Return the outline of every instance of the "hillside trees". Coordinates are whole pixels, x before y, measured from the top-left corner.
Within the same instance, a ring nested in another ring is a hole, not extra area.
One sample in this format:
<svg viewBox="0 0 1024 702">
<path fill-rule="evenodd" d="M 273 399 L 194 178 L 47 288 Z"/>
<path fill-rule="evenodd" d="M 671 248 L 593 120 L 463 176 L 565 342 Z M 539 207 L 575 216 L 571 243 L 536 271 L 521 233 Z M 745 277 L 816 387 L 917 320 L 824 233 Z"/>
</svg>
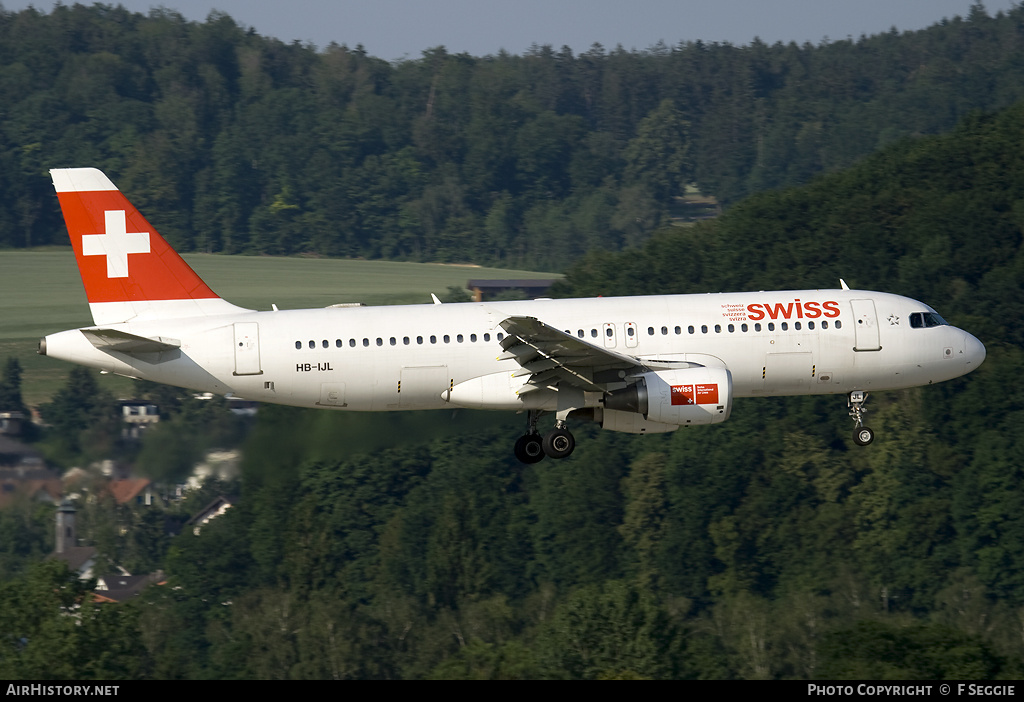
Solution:
<svg viewBox="0 0 1024 702">
<path fill-rule="evenodd" d="M 28 418 L 28 409 L 23 400 L 21 390 L 22 367 L 17 358 L 12 356 L 5 361 L 2 378 L 0 378 L 0 412 L 19 412 Z"/>
<path fill-rule="evenodd" d="M 98 386 L 95 376 L 90 369 L 80 366 L 75 366 L 70 369 L 66 385 L 54 395 L 52 401 L 40 408 L 43 419 L 52 428 L 47 433 L 46 445 L 50 447 L 54 459 L 60 463 L 69 464 L 80 457 L 86 460 L 97 460 L 115 455 L 120 435 L 120 423 L 117 407 L 112 396 Z"/>
<path fill-rule="evenodd" d="M 65 680 L 121 680 L 147 677 L 149 666 L 137 625 L 138 611 L 131 608 L 106 607 L 91 600 L 89 582 L 81 580 L 61 561 L 48 561 L 34 564 L 21 577 L 0 583 L 0 629 L 4 634 L 0 641 L 0 672 L 6 679 Z"/>
<path fill-rule="evenodd" d="M 590 250 L 639 245 L 671 214 L 673 202 L 691 182 L 728 205 L 757 190 L 804 182 L 817 173 L 841 168 L 902 137 L 940 132 L 972 110 L 1001 108 L 1022 97 L 1020 7 L 990 18 L 980 7 L 924 30 L 801 46 L 753 42 L 746 46 L 689 42 L 637 51 L 595 46 L 580 54 L 538 45 L 524 54 L 475 57 L 430 47 L 417 59 L 387 63 L 356 47 L 287 45 L 246 31 L 222 12 L 196 24 L 165 8 L 143 15 L 100 4 L 0 13 L 0 201 L 0 246 L 63 243 L 59 213 L 45 172 L 54 166 L 93 165 L 104 169 L 176 247 L 232 253 L 299 253 L 443 261 L 458 260 L 560 269 Z"/>
</svg>

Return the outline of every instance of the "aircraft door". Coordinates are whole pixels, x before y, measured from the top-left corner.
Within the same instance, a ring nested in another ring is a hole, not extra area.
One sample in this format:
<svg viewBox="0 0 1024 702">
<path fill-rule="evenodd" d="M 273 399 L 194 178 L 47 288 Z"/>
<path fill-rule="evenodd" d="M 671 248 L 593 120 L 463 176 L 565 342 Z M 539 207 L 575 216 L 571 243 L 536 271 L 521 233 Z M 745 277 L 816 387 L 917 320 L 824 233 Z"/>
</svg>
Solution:
<svg viewBox="0 0 1024 702">
<path fill-rule="evenodd" d="M 234 323 L 234 340 L 235 376 L 262 374 L 260 357 L 258 323 L 252 322 Z"/>
<path fill-rule="evenodd" d="M 854 351 L 877 351 L 881 349 L 875 308 L 873 300 L 867 299 L 855 299 L 850 301 L 853 312 L 855 331 L 855 342 Z"/>
<path fill-rule="evenodd" d="M 611 323 L 603 323 L 602 335 L 604 340 L 604 344 L 606 348 L 614 348 L 616 345 L 616 334 L 615 325 Z"/>
</svg>

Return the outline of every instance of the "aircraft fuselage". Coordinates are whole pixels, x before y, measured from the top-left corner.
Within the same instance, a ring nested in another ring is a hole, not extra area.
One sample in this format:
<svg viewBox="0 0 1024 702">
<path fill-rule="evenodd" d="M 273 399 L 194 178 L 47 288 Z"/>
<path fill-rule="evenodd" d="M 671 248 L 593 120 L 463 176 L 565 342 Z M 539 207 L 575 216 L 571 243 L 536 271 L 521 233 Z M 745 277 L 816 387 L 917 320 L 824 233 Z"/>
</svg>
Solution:
<svg viewBox="0 0 1024 702">
<path fill-rule="evenodd" d="M 984 348 L 972 335 L 949 325 L 911 328 L 910 315 L 934 310 L 907 297 L 867 291 L 808 290 L 738 293 L 292 310 L 123 323 L 107 326 L 144 337 L 171 337 L 180 341 L 180 351 L 131 355 L 97 349 L 77 329 L 45 338 L 46 355 L 118 374 L 248 399 L 300 406 L 367 411 L 451 408 L 448 391 L 472 379 L 499 373 L 510 376 L 521 369 L 514 359 L 499 360 L 502 320 L 514 315 L 532 316 L 594 345 L 646 359 L 682 361 L 731 369 L 734 397 L 816 394 L 845 394 L 855 390 L 899 389 L 947 380 L 964 374 L 984 360 Z M 477 405 L 494 409 L 525 409 L 524 403 L 503 395 Z"/>
</svg>

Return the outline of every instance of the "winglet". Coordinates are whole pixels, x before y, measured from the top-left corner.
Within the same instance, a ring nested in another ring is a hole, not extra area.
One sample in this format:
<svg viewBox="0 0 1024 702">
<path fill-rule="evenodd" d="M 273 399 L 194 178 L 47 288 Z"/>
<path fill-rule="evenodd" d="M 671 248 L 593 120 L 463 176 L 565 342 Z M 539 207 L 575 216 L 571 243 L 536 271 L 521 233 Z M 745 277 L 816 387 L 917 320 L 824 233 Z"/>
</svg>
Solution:
<svg viewBox="0 0 1024 702">
<path fill-rule="evenodd" d="M 433 304 L 437 305 L 441 305 L 442 303 L 437 296 L 433 293 L 431 293 L 431 297 L 433 301 Z"/>
<path fill-rule="evenodd" d="M 849 286 L 847 284 L 844 279 L 840 278 L 841 288 L 843 290 L 850 290 Z"/>
</svg>

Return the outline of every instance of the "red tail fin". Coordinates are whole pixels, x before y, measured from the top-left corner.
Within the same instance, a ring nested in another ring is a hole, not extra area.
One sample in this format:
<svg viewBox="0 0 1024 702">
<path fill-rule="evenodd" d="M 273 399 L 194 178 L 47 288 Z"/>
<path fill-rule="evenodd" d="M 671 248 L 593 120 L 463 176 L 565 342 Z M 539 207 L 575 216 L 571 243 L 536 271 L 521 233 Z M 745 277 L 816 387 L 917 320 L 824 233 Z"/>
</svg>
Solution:
<svg viewBox="0 0 1024 702">
<path fill-rule="evenodd" d="M 102 172 L 92 168 L 50 170 L 95 322 L 101 325 L 138 318 L 177 317 L 225 313 L 239 309 L 220 299 L 167 243 Z"/>
</svg>

